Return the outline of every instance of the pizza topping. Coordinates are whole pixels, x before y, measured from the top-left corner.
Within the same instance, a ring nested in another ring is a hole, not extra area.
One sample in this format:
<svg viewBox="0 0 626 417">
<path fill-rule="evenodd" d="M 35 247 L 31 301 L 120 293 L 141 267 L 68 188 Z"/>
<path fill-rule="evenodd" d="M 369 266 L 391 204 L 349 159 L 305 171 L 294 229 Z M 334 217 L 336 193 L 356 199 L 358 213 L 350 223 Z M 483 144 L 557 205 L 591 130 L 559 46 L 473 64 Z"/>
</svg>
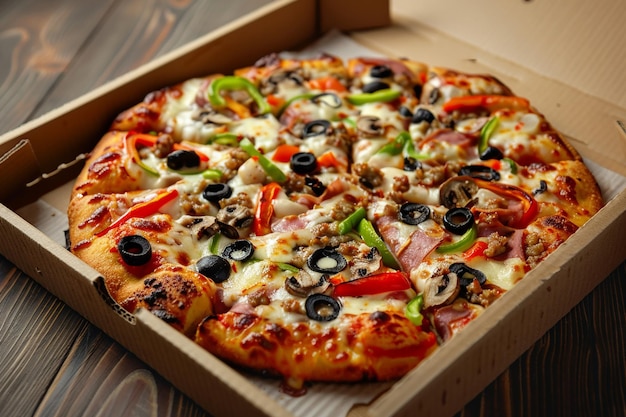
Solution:
<svg viewBox="0 0 626 417">
<path fill-rule="evenodd" d="M 138 235 L 132 235 L 128 236 L 125 236 L 121 238 L 118 244 L 118 250 L 124 262 L 129 265 L 134 266 L 138 266 L 143 265 L 150 261 L 152 254 L 152 248 L 149 241 L 145 237 Z"/>
<path fill-rule="evenodd" d="M 424 306 L 424 298 L 423 294 L 419 294 L 411 300 L 405 307 L 405 315 L 411 322 L 417 326 L 421 326 L 423 322 L 423 318 L 422 310 Z"/>
<path fill-rule="evenodd" d="M 424 301 L 424 305 L 426 308 L 436 306 L 451 304 L 458 296 L 460 292 L 460 284 L 457 274 L 453 272 L 449 272 L 449 273 L 433 277 L 427 281 L 427 283 L 423 293 Z"/>
<path fill-rule="evenodd" d="M 228 198 L 232 195 L 232 188 L 228 184 L 224 183 L 212 183 L 207 185 L 202 194 L 203 198 L 212 203 L 217 203 L 221 200 Z"/>
<path fill-rule="evenodd" d="M 295 173 L 303 175 L 311 173 L 317 170 L 318 164 L 317 160 L 314 154 L 307 152 L 299 152 L 291 156 L 290 161 L 290 167 Z"/>
<path fill-rule="evenodd" d="M 353 230 L 358 224 L 366 215 L 366 211 L 364 207 L 360 207 L 352 213 L 338 224 L 338 232 L 341 236 Z"/>
<path fill-rule="evenodd" d="M 416 110 L 410 122 L 414 124 L 418 124 L 424 122 L 428 124 L 432 123 L 435 119 L 434 115 L 431 111 L 426 108 L 422 107 L 421 107 Z"/>
<path fill-rule="evenodd" d="M 286 181 L 286 177 L 283 171 L 264 155 L 256 149 L 250 140 L 245 137 L 240 143 L 240 147 L 250 155 L 250 156 L 255 158 L 266 173 L 270 177 L 275 181 L 282 182 Z"/>
<path fill-rule="evenodd" d="M 456 207 L 451 209 L 446 212 L 443 218 L 443 223 L 446 229 L 451 232 L 455 234 L 459 235 L 463 234 L 475 225 L 474 217 L 470 209 L 463 207 Z"/>
<path fill-rule="evenodd" d="M 453 177 L 441 185 L 440 190 L 440 203 L 447 208 L 464 207 L 471 203 L 479 189 L 479 188 L 475 182 L 469 177 L 466 176 L 462 177 Z"/>
<path fill-rule="evenodd" d="M 405 273 L 398 271 L 392 272 L 385 272 L 351 280 L 340 283 L 334 287 L 333 294 L 338 297 L 356 297 L 379 294 L 389 292 L 398 291 L 402 291 L 410 289 L 411 285 Z"/>
<path fill-rule="evenodd" d="M 229 262 L 221 256 L 215 255 L 208 255 L 199 259 L 196 264 L 197 271 L 201 274 L 213 280 L 214 282 L 219 283 L 226 281 L 230 277 L 231 271 L 231 266 Z"/>
<path fill-rule="evenodd" d="M 458 175 L 461 176 L 470 176 L 470 177 L 482 179 L 486 181 L 498 181 L 501 177 L 499 173 L 491 167 L 482 165 L 466 165 L 459 170 Z"/>
<path fill-rule="evenodd" d="M 177 150 L 171 153 L 167 156 L 167 166 L 171 169 L 176 171 L 190 168 L 198 168 L 200 165 L 200 158 L 196 152 L 189 150 L 184 150 L 180 149 L 182 150 Z"/>
<path fill-rule="evenodd" d="M 357 130 L 362 134 L 367 137 L 378 137 L 382 135 L 383 131 L 383 127 L 382 122 L 379 117 L 371 115 L 365 115 L 363 116 L 359 116 L 356 123 Z"/>
<path fill-rule="evenodd" d="M 470 285 L 476 280 L 480 286 L 484 285 L 486 281 L 486 277 L 484 273 L 476 269 L 469 267 L 466 263 L 452 263 L 449 268 L 451 272 L 455 273 L 459 279 L 461 287 L 466 287 Z"/>
<path fill-rule="evenodd" d="M 377 80 L 369 82 L 362 87 L 362 91 L 365 93 L 373 93 L 380 90 L 389 89 L 390 87 L 388 83 L 381 81 Z"/>
<path fill-rule="evenodd" d="M 271 232 L 271 222 L 274 212 L 273 202 L 277 197 L 281 190 L 280 184 L 273 182 L 262 187 L 259 193 L 257 205 L 254 216 L 252 226 L 254 234 L 261 236 Z"/>
<path fill-rule="evenodd" d="M 337 318 L 341 310 L 341 304 L 336 299 L 324 294 L 313 294 L 308 296 L 305 302 L 305 309 L 308 317 L 313 320 L 323 322 L 331 321 Z"/>
<path fill-rule="evenodd" d="M 307 265 L 311 270 L 322 273 L 333 274 L 338 273 L 347 267 L 347 261 L 343 255 L 342 255 L 336 250 L 332 248 L 323 248 L 315 250 L 307 260 Z"/>
<path fill-rule="evenodd" d="M 400 208 L 398 214 L 400 220 L 405 223 L 411 225 L 417 225 L 427 220 L 430 216 L 430 208 L 426 205 L 415 203 L 404 203 Z"/>
<path fill-rule="evenodd" d="M 474 222 L 467 231 L 462 234 L 458 240 L 439 246 L 435 249 L 439 253 L 443 253 L 462 252 L 470 248 L 476 239 L 477 237 L 477 227 Z"/>
<path fill-rule="evenodd" d="M 254 254 L 255 248 L 251 242 L 247 240 L 241 239 L 231 243 L 223 249 L 222 256 L 229 258 L 233 260 L 242 262 L 247 260 L 251 258 Z"/>
<path fill-rule="evenodd" d="M 370 93 L 366 92 L 349 95 L 347 98 L 349 102 L 357 106 L 365 105 L 366 104 L 376 102 L 390 102 L 400 97 L 402 93 L 401 90 L 389 88 L 383 88 Z"/>
<path fill-rule="evenodd" d="M 264 114 L 270 112 L 271 110 L 269 105 L 253 83 L 245 78 L 236 76 L 224 76 L 215 79 L 210 83 L 207 94 L 212 105 L 218 108 L 222 108 L 228 105 L 227 100 L 220 94 L 224 91 L 231 90 L 245 90 L 256 103 L 260 114 Z"/>
<path fill-rule="evenodd" d="M 110 230 L 115 228 L 132 218 L 142 218 L 156 213 L 165 205 L 178 197 L 178 192 L 174 187 L 160 193 L 150 200 L 141 202 L 131 207 L 121 216 L 110 225 L 95 235 L 98 236 L 102 236 Z"/>
<path fill-rule="evenodd" d="M 303 138 L 308 138 L 313 136 L 324 135 L 331 129 L 331 125 L 329 121 L 322 119 L 316 120 L 310 122 L 305 125 L 302 132 Z"/>
<path fill-rule="evenodd" d="M 311 274 L 304 270 L 301 269 L 297 271 L 296 275 L 290 277 L 285 280 L 285 289 L 291 294 L 295 296 L 305 298 L 312 294 L 322 293 L 326 291 L 330 285 L 328 278 L 328 275 L 323 274 L 316 278 Z"/>
<path fill-rule="evenodd" d="M 359 223 L 357 227 L 358 232 L 368 246 L 376 248 L 381 255 L 385 264 L 390 267 L 397 269 L 400 269 L 397 261 L 383 240 L 378 234 L 376 230 L 370 221 L 366 219 L 362 219 Z"/>
<path fill-rule="evenodd" d="M 370 70 L 370 76 L 374 78 L 387 78 L 393 76 L 393 72 L 391 68 L 389 66 L 380 64 L 378 65 L 374 65 Z"/>
</svg>

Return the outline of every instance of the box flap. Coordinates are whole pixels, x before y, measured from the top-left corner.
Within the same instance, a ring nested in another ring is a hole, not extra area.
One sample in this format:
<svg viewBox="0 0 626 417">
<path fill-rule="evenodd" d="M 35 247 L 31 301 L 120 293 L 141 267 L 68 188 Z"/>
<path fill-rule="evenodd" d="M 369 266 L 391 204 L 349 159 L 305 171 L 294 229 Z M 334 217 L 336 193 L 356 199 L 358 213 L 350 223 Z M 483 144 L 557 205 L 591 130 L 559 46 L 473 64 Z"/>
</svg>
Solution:
<svg viewBox="0 0 626 417">
<path fill-rule="evenodd" d="M 501 2 L 489 0 L 476 0 L 462 7 L 453 0 L 431 1 L 393 0 L 392 5 L 393 13 L 398 16 L 409 16 L 417 22 L 431 27 L 489 51 L 494 54 L 532 69 L 543 75 L 577 87 L 586 93 L 626 108 L 626 74 L 623 69 L 626 58 L 626 50 L 623 46 L 623 41 L 626 37 L 626 27 L 623 23 L 624 13 L 624 3 L 620 0 L 603 0 L 596 2 L 581 0 L 571 0 L 566 2 L 534 1 Z"/>
</svg>

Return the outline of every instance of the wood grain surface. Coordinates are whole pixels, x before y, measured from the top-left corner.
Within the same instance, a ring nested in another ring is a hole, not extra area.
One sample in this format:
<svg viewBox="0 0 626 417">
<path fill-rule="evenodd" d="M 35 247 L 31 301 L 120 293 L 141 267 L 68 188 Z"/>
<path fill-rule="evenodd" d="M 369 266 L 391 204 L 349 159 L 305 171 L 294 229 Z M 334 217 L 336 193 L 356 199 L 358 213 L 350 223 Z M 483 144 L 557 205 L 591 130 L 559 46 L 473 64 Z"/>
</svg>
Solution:
<svg viewBox="0 0 626 417">
<path fill-rule="evenodd" d="M 64 103 L 225 23 L 270 1 L 266 0 L 215 0 L 194 2 L 187 0 L 101 0 L 96 2 L 71 0 L 22 0 L 18 2 L 0 1 L 0 134 L 5 132 Z M 0 416 L 146 416 L 209 416 L 203 410 L 127 351 L 77 314 L 0 256 Z M 464 417 L 516 416 L 626 416 L 626 263 L 622 263 L 610 276 L 462 410 L 457 414 Z"/>
</svg>

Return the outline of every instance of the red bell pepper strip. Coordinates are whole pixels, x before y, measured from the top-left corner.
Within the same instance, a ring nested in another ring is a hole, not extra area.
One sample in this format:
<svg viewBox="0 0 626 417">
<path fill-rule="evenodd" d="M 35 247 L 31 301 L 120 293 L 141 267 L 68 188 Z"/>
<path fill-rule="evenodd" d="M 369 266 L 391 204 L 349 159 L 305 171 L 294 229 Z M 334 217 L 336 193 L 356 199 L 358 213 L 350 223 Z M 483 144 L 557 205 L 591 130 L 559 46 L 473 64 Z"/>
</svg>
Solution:
<svg viewBox="0 0 626 417">
<path fill-rule="evenodd" d="M 465 96 L 453 97 L 443 104 L 442 108 L 445 112 L 450 113 L 454 111 L 469 112 L 479 109 L 484 109 L 490 112 L 507 108 L 513 110 L 527 110 L 530 106 L 529 101 L 521 97 L 513 96 L 489 95 L 469 95 Z"/>
<path fill-rule="evenodd" d="M 292 156 L 297 153 L 300 152 L 300 148 L 295 145 L 284 144 L 280 144 L 276 149 L 272 157 L 273 161 L 286 163 L 289 162 Z"/>
<path fill-rule="evenodd" d="M 339 297 L 351 296 L 354 297 L 377 294 L 394 291 L 403 291 L 411 288 L 411 284 L 405 273 L 398 271 L 392 272 L 385 272 L 360 278 L 354 280 L 342 282 L 334 287 L 333 295 Z"/>
<path fill-rule="evenodd" d="M 482 240 L 478 240 L 468 249 L 463 253 L 463 256 L 466 261 L 469 261 L 476 258 L 485 256 L 485 251 L 488 247 L 488 243 Z"/>
<path fill-rule="evenodd" d="M 347 90 L 346 86 L 342 84 L 340 80 L 335 77 L 331 76 L 327 76 L 319 78 L 309 80 L 308 83 L 309 88 L 317 90 L 325 91 L 329 91 L 346 92 Z"/>
<path fill-rule="evenodd" d="M 96 234 L 98 237 L 102 236 L 112 229 L 117 227 L 131 218 L 143 218 L 157 213 L 164 205 L 178 197 L 179 194 L 176 188 L 173 188 L 160 193 L 153 199 L 136 204 L 128 209 L 125 213 L 104 229 Z"/>
<path fill-rule="evenodd" d="M 274 213 L 273 205 L 273 201 L 278 195 L 281 190 L 281 186 L 276 181 L 263 186 L 260 191 L 253 221 L 252 230 L 256 236 L 260 236 L 271 232 L 271 220 Z"/>
<path fill-rule="evenodd" d="M 515 219 L 509 223 L 510 226 L 516 228 L 525 228 L 536 216 L 539 210 L 539 207 L 537 202 L 532 196 L 522 189 L 518 187 L 509 184 L 499 183 L 474 178 L 475 183 L 480 187 L 491 191 L 503 197 L 520 201 L 523 205 L 524 208 L 520 217 Z"/>
</svg>

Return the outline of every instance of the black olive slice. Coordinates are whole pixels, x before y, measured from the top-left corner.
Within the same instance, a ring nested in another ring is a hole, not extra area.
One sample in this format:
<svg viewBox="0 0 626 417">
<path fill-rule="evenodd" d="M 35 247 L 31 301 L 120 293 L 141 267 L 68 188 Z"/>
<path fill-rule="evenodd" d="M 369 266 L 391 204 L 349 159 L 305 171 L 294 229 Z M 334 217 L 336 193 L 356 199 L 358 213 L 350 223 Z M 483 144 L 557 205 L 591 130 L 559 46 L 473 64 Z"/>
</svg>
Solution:
<svg viewBox="0 0 626 417">
<path fill-rule="evenodd" d="M 545 180 L 540 180 L 540 183 L 539 188 L 536 189 L 532 192 L 535 196 L 540 194 L 546 192 L 548 188 Z"/>
<path fill-rule="evenodd" d="M 211 279 L 217 283 L 221 283 L 229 278 L 231 271 L 230 263 L 222 257 L 217 255 L 209 255 L 199 259 L 196 264 L 197 271 L 201 274 Z"/>
<path fill-rule="evenodd" d="M 298 152 L 290 157 L 290 167 L 295 173 L 303 175 L 314 172 L 318 166 L 316 157 L 312 153 L 306 152 Z"/>
<path fill-rule="evenodd" d="M 421 168 L 422 166 L 421 162 L 415 158 L 411 157 L 405 157 L 404 159 L 403 170 L 406 171 L 412 172 L 417 170 Z"/>
<path fill-rule="evenodd" d="M 308 123 L 304 126 L 303 131 L 303 137 L 306 138 L 319 135 L 325 134 L 329 130 L 331 125 L 329 121 L 322 119 L 318 119 L 320 120 L 315 120 Z"/>
<path fill-rule="evenodd" d="M 452 233 L 459 235 L 464 233 L 471 228 L 474 224 L 474 219 L 470 209 L 463 207 L 457 207 L 451 209 L 447 211 L 443 218 L 443 223 L 446 229 Z"/>
<path fill-rule="evenodd" d="M 321 294 L 312 294 L 305 300 L 305 308 L 307 316 L 312 320 L 324 322 L 333 320 L 337 318 L 341 309 L 341 304 L 335 299 L 327 295 Z"/>
<path fill-rule="evenodd" d="M 413 116 L 413 114 L 409 108 L 405 106 L 400 106 L 398 110 L 400 115 L 406 118 L 412 118 Z"/>
<path fill-rule="evenodd" d="M 381 90 L 390 88 L 389 84 L 381 81 L 373 81 L 366 84 L 362 87 L 362 91 L 365 93 L 372 93 Z"/>
<path fill-rule="evenodd" d="M 374 78 L 385 78 L 390 77 L 394 74 L 391 68 L 385 65 L 374 65 L 370 70 L 370 76 Z"/>
<path fill-rule="evenodd" d="M 343 103 L 341 99 L 337 94 L 329 92 L 324 92 L 326 93 L 321 93 L 316 95 L 311 98 L 311 101 L 316 104 L 323 104 L 331 108 L 335 108 L 336 109 L 341 107 Z M 332 100 L 324 99 L 329 96 Z"/>
<path fill-rule="evenodd" d="M 488 146 L 478 157 L 482 160 L 489 160 L 493 159 L 496 160 L 500 160 L 504 158 L 504 156 L 501 150 L 497 148 L 492 146 Z"/>
<path fill-rule="evenodd" d="M 187 168 L 196 168 L 200 166 L 200 158 L 198 154 L 194 151 L 190 150 L 184 150 L 180 149 L 170 153 L 167 157 L 167 165 L 169 169 L 176 170 L 181 170 Z"/>
<path fill-rule="evenodd" d="M 208 201 L 216 203 L 223 199 L 230 197 L 232 193 L 232 188 L 228 184 L 224 183 L 212 183 L 207 186 L 203 191 L 202 196 Z"/>
<path fill-rule="evenodd" d="M 415 203 L 405 203 L 400 207 L 399 214 L 399 219 L 403 222 L 410 225 L 417 225 L 427 220 L 430 216 L 430 208 L 426 205 Z"/>
<path fill-rule="evenodd" d="M 411 123 L 416 124 L 420 123 L 425 121 L 425 122 L 429 124 L 433 122 L 435 120 L 435 116 L 432 112 L 425 108 L 418 108 L 412 118 Z"/>
<path fill-rule="evenodd" d="M 342 255 L 332 248 L 323 248 L 315 251 L 307 260 L 307 264 L 311 270 L 322 273 L 326 273 L 333 274 L 342 271 L 347 265 L 347 261 Z"/>
<path fill-rule="evenodd" d="M 326 190 L 326 186 L 318 179 L 314 177 L 307 177 L 309 176 L 305 177 L 305 185 L 309 186 L 313 192 L 316 196 L 321 196 L 324 192 Z"/>
<path fill-rule="evenodd" d="M 468 165 L 461 168 L 458 173 L 459 176 L 468 176 L 488 181 L 497 181 L 500 179 L 500 175 L 497 171 L 490 167 L 481 165 Z"/>
<path fill-rule="evenodd" d="M 249 259 L 253 256 L 255 250 L 254 246 L 250 241 L 241 239 L 243 240 L 238 240 L 227 245 L 222 252 L 222 256 L 229 258 L 235 261 L 245 261 Z"/>
<path fill-rule="evenodd" d="M 148 240 L 142 236 L 138 235 L 123 236 L 119 242 L 117 248 L 124 262 L 129 265 L 134 266 L 138 266 L 143 265 L 150 261 L 152 254 L 152 249 Z"/>
<path fill-rule="evenodd" d="M 482 285 L 486 282 L 486 277 L 484 273 L 476 269 L 470 267 L 464 263 L 454 263 L 449 266 L 450 271 L 454 273 L 458 276 L 459 282 L 462 287 L 466 287 L 472 283 L 474 279 L 478 280 L 479 284 Z"/>
</svg>

